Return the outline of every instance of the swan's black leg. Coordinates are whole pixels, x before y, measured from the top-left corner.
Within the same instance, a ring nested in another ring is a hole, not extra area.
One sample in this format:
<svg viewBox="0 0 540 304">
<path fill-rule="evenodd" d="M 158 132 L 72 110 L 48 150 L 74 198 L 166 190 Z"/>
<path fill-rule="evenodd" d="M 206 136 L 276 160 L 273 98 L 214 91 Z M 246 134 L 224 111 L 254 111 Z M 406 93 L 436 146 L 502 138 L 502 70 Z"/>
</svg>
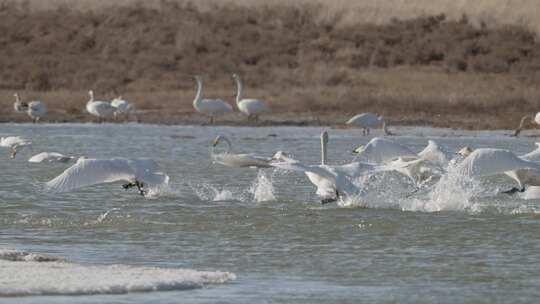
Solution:
<svg viewBox="0 0 540 304">
<path fill-rule="evenodd" d="M 524 187 L 520 189 L 515 187 L 512 188 L 512 189 L 505 191 L 501 192 L 507 194 L 513 194 L 517 192 L 524 192 L 525 190 L 525 188 Z"/>
<path fill-rule="evenodd" d="M 139 193 L 141 196 L 145 196 L 146 192 L 144 189 L 144 183 L 136 181 L 135 184 L 137 187 L 139 191 Z"/>
<path fill-rule="evenodd" d="M 339 200 L 340 196 L 339 192 L 336 189 L 335 194 L 336 192 L 336 197 L 334 198 L 326 198 L 321 200 L 321 204 L 326 204 L 335 202 Z"/>
</svg>

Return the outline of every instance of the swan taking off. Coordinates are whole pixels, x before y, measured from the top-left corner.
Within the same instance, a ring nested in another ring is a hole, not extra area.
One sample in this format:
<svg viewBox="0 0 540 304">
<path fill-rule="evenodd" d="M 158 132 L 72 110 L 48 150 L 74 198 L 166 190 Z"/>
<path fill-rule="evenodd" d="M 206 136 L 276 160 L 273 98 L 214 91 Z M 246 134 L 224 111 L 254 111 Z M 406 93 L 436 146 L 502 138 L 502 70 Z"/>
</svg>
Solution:
<svg viewBox="0 0 540 304">
<path fill-rule="evenodd" d="M 383 171 L 384 168 L 368 164 L 357 162 L 339 166 L 331 166 L 327 165 L 327 153 L 328 133 L 324 130 L 321 135 L 321 165 L 307 165 L 288 157 L 282 152 L 278 152 L 273 158 L 279 162 L 271 162 L 270 165 L 277 168 L 290 171 L 303 172 L 308 178 L 317 188 L 316 194 L 322 199 L 320 203 L 324 204 L 337 201 L 342 198 L 348 198 L 358 196 L 362 190 L 353 184 L 351 180 L 369 172 Z"/>
<path fill-rule="evenodd" d="M 534 117 L 531 115 L 527 115 L 523 116 L 518 127 L 515 131 L 513 135 L 513 136 L 518 137 L 525 124 L 527 120 L 531 120 L 535 123 L 539 125 L 540 125 L 540 112 L 538 112 Z"/>
<path fill-rule="evenodd" d="M 373 113 L 362 113 L 354 116 L 345 123 L 349 125 L 354 125 L 359 127 L 363 129 L 363 135 L 369 135 L 371 128 L 376 128 L 382 126 L 383 131 L 387 135 L 395 135 L 387 129 L 387 125 L 383 117 Z"/>
<path fill-rule="evenodd" d="M 501 149 L 496 149 L 485 148 L 475 150 L 468 155 L 456 168 L 456 173 L 471 177 L 477 177 L 490 176 L 503 173 L 515 180 L 518 184 L 519 188 L 514 188 L 504 192 L 510 194 L 518 191 L 523 192 L 525 189 L 525 185 L 540 186 L 540 164 L 520 158 L 510 151 Z"/>
<path fill-rule="evenodd" d="M 123 99 L 122 100 L 122 96 L 117 97 L 111 101 L 111 107 L 112 105 L 115 109 L 115 110 L 113 114 L 115 119 L 117 119 L 117 116 L 123 114 L 127 117 L 133 108 L 133 105 L 127 101 Z"/>
<path fill-rule="evenodd" d="M 72 156 L 67 156 L 60 153 L 54 152 L 42 152 L 40 153 L 35 155 L 31 157 L 28 161 L 28 162 L 35 163 L 41 163 L 45 162 L 52 163 L 67 163 L 76 159 L 76 157 Z"/>
<path fill-rule="evenodd" d="M 18 93 L 14 93 L 15 101 L 13 105 L 15 112 L 19 113 L 23 113 L 27 111 L 28 109 L 28 104 L 25 102 L 21 102 L 19 97 Z"/>
<path fill-rule="evenodd" d="M 125 181 L 128 183 L 121 186 L 126 190 L 136 186 L 140 194 L 144 196 L 147 192 L 147 187 L 151 187 L 168 184 L 169 178 L 167 175 L 159 171 L 159 166 L 154 160 L 145 158 L 135 159 L 118 158 L 110 159 L 88 159 L 80 158 L 75 164 L 67 169 L 61 174 L 45 184 L 51 190 L 57 192 L 68 192 L 79 188 L 98 184 L 115 182 L 120 181 Z"/>
<path fill-rule="evenodd" d="M 236 103 L 238 108 L 240 112 L 248 116 L 248 121 L 253 117 L 255 121 L 258 121 L 258 116 L 261 114 L 270 112 L 270 110 L 266 104 L 263 101 L 255 99 L 242 99 L 243 89 L 243 82 L 238 74 L 231 74 L 236 83 L 237 87 Z"/>
<path fill-rule="evenodd" d="M 33 122 L 34 123 L 36 123 L 48 112 L 44 103 L 40 101 L 31 101 L 28 105 L 27 114 L 32 118 Z"/>
<path fill-rule="evenodd" d="M 212 151 L 212 158 L 214 162 L 230 167 L 245 167 L 262 168 L 266 168 L 271 167 L 269 163 L 272 159 L 258 156 L 251 154 L 232 154 L 231 151 L 232 145 L 229 139 L 222 135 L 218 135 L 213 141 L 213 150 L 221 141 L 225 142 L 227 146 L 227 150 L 223 153 L 217 153 L 217 154 Z"/>
<path fill-rule="evenodd" d="M 0 147 L 5 147 L 10 149 L 11 151 L 10 158 L 14 158 L 19 150 L 20 150 L 24 147 L 32 145 L 30 144 L 32 143 L 28 140 L 18 136 L 10 136 L 8 137 L 1 137 L 0 140 Z"/>
<path fill-rule="evenodd" d="M 214 123 L 214 117 L 222 115 L 233 111 L 232 106 L 220 99 L 202 99 L 203 91 L 203 81 L 201 76 L 194 76 L 197 83 L 197 92 L 194 100 L 193 101 L 193 105 L 196 111 L 202 114 L 207 115 L 210 117 L 209 123 L 212 124 Z"/>
<path fill-rule="evenodd" d="M 94 94 L 92 90 L 89 91 L 90 100 L 87 102 L 86 107 L 86 111 L 92 115 L 98 117 L 99 122 L 103 122 L 105 118 L 111 116 L 116 110 L 116 108 L 111 105 L 111 103 L 103 101 L 94 101 Z"/>
</svg>

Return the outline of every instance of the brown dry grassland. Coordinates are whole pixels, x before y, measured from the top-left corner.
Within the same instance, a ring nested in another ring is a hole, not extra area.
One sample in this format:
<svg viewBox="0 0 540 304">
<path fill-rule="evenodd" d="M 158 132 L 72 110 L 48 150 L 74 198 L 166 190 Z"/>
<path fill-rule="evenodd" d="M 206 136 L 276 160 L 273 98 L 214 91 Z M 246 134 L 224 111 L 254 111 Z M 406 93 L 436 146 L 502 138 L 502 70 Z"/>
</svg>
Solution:
<svg viewBox="0 0 540 304">
<path fill-rule="evenodd" d="M 45 121 L 88 121 L 92 119 L 83 111 L 89 89 L 94 89 L 97 99 L 108 100 L 118 94 L 135 103 L 142 121 L 161 123 L 198 123 L 203 118 L 193 114 L 192 101 L 195 93 L 194 74 L 205 76 L 206 97 L 222 97 L 233 104 L 235 87 L 230 74 L 236 72 L 242 74 L 246 85 L 245 96 L 264 99 L 275 112 L 263 118 L 266 124 L 339 124 L 355 113 L 370 111 L 382 114 L 393 124 L 430 125 L 477 129 L 514 127 L 522 115 L 540 110 L 540 46 L 534 23 L 509 19 L 518 13 L 508 8 L 507 19 L 497 19 L 500 7 L 490 15 L 476 14 L 476 4 L 470 8 L 471 15 L 461 15 L 456 7 L 439 6 L 447 11 L 448 15 L 423 15 L 413 9 L 426 0 L 409 1 L 411 5 L 401 7 L 404 19 L 387 17 L 392 5 L 375 4 L 397 2 L 365 1 L 380 17 L 366 20 L 357 17 L 369 10 L 354 1 L 339 1 L 332 8 L 307 1 L 291 5 L 279 0 L 266 5 L 234 0 L 202 5 L 184 1 L 125 1 L 109 6 L 98 1 L 81 1 L 74 5 L 60 5 L 61 1 L 0 1 L 0 121 L 24 121 L 28 118 L 12 111 L 13 94 L 16 90 L 25 100 L 36 99 L 46 101 L 50 114 Z M 224 123 L 236 124 L 245 119 L 237 113 L 220 119 Z M 432 5 L 426 4 L 426 11 L 436 13 Z M 345 12 L 336 8 L 340 5 L 352 8 Z"/>
</svg>

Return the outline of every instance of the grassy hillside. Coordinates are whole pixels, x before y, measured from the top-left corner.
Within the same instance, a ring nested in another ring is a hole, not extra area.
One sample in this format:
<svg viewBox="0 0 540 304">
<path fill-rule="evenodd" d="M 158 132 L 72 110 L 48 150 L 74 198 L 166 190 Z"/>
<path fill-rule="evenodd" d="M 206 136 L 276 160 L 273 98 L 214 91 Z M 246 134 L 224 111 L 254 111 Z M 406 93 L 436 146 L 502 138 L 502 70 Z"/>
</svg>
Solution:
<svg viewBox="0 0 540 304">
<path fill-rule="evenodd" d="M 453 19 L 442 15 L 390 20 L 386 23 L 367 23 L 342 14 L 330 13 L 328 7 L 316 5 L 241 5 L 213 6 L 207 3 L 204 7 L 183 1 L 166 1 L 104 8 L 93 2 L 92 10 L 81 10 L 66 6 L 38 10 L 33 2 L 3 2 L 0 6 L 0 84 L 3 120 L 12 120 L 10 105 L 13 91 L 22 91 L 27 98 L 40 98 L 48 103 L 56 119 L 67 119 L 72 115 L 80 115 L 87 97 L 86 91 L 91 88 L 103 99 L 120 93 L 136 102 L 139 109 L 166 112 L 174 122 L 175 112 L 190 112 L 194 89 L 193 74 L 205 75 L 208 96 L 218 96 L 233 101 L 234 88 L 230 73 L 237 72 L 245 77 L 247 96 L 265 99 L 278 112 L 307 112 L 325 116 L 332 111 L 332 122 L 355 112 L 376 111 L 399 123 L 432 123 L 451 126 L 471 118 L 465 127 L 510 127 L 522 113 L 539 109 L 540 89 L 537 84 L 540 67 L 540 50 L 536 34 L 523 27 L 478 25 L 468 17 Z M 478 115 L 490 117 L 479 122 Z M 384 8 L 373 3 L 376 11 Z"/>
</svg>

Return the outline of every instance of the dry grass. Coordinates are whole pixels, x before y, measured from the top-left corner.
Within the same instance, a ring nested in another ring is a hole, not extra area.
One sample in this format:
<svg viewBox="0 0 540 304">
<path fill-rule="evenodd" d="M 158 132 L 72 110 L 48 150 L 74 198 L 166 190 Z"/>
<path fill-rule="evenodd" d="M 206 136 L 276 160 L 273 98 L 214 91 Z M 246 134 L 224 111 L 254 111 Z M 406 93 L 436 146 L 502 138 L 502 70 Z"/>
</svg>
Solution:
<svg viewBox="0 0 540 304">
<path fill-rule="evenodd" d="M 429 16 L 406 20 L 393 20 L 384 24 L 366 23 L 336 12 L 338 7 L 286 5 L 280 2 L 272 5 L 232 5 L 218 9 L 206 1 L 204 7 L 183 1 L 159 1 L 104 8 L 98 2 L 78 1 L 76 9 L 64 6 L 51 9 L 52 0 L 47 0 L 47 9 L 38 9 L 36 1 L 22 5 L 0 0 L 0 96 L 0 121 L 17 119 L 11 112 L 12 93 L 16 90 L 28 99 L 38 98 L 46 101 L 52 114 L 48 119 L 61 121 L 86 119 L 81 112 L 87 99 L 87 90 L 93 88 L 100 99 L 109 99 L 118 93 L 135 102 L 139 110 L 146 111 L 145 120 L 155 122 L 191 121 L 194 86 L 192 74 L 204 74 L 207 86 L 206 96 L 218 96 L 233 102 L 234 87 L 230 74 L 235 71 L 244 75 L 248 97 L 265 99 L 277 113 L 268 119 L 281 122 L 287 113 L 305 113 L 292 116 L 309 123 L 316 114 L 324 121 L 336 123 L 356 112 L 373 111 L 386 115 L 391 121 L 406 124 L 430 124 L 471 128 L 512 127 L 521 114 L 539 110 L 540 90 L 537 84 L 540 67 L 540 48 L 535 34 L 517 26 L 491 27 L 487 25 L 477 26 L 466 18 L 453 19 L 442 16 Z M 366 0 L 363 4 L 382 15 L 381 11 L 398 7 Z M 426 4 L 426 10 L 433 6 L 418 0 L 403 8 L 401 17 L 415 11 L 414 4 Z M 440 5 L 453 14 L 456 10 Z M 344 7 L 353 2 L 342 1 Z"/>
</svg>

